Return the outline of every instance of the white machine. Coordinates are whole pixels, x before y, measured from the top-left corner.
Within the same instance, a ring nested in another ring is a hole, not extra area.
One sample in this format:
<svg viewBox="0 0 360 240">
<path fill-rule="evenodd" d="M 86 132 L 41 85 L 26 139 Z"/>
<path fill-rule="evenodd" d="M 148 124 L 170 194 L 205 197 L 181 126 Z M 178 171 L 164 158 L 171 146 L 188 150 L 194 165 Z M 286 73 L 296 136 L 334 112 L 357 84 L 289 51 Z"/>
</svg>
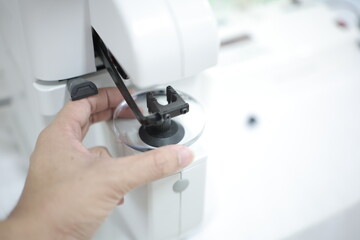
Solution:
<svg viewBox="0 0 360 240">
<path fill-rule="evenodd" d="M 1 25 L 4 41 L 7 45 L 11 68 L 19 74 L 13 85 L 14 99 L 13 105 L 17 109 L 14 113 L 19 134 L 25 152 L 29 152 L 32 148 L 38 133 L 55 115 L 69 98 L 69 94 L 75 100 L 97 93 L 97 87 L 113 85 L 113 79 L 126 96 L 127 90 L 124 84 L 121 88 L 114 78 L 114 74 L 122 80 L 127 78 L 138 89 L 149 89 L 194 75 L 216 64 L 219 43 L 217 35 L 217 24 L 207 0 L 51 0 L 13 1 L 1 0 L 0 5 Z M 171 239 L 181 237 L 201 222 L 203 207 L 206 161 L 206 155 L 197 141 L 190 144 L 196 155 L 195 163 L 181 172 L 137 189 L 130 194 L 124 205 L 116 210 L 129 216 L 128 226 L 135 239 Z M 103 126 L 96 126 L 85 141 L 88 146 L 99 145 L 106 145 L 114 152 L 119 152 L 108 132 Z M 186 113 L 189 109 L 177 108 L 172 117 Z M 134 150 L 124 148 L 120 155 L 134 154 Z M 121 230 L 122 226 L 114 220 L 110 225 Z M 169 96 L 180 96 L 172 87 Z M 181 138 L 169 143 L 181 143 Z M 107 235 L 111 240 L 119 237 Z M 126 100 L 131 101 L 132 97 L 128 95 Z M 110 70 L 110 77 L 104 66 Z M 156 110 L 154 115 L 159 116 Z M 163 117 L 169 117 L 164 113 Z"/>
<path fill-rule="evenodd" d="M 183 80 L 171 85 L 176 89 L 188 93 L 198 86 L 201 77 L 206 83 L 199 95 L 189 94 L 201 99 L 208 112 L 230 113 L 234 124 L 224 124 L 224 114 L 214 114 L 207 118 L 207 130 L 201 138 L 191 145 L 198 156 L 192 167 L 170 177 L 136 189 L 126 196 L 124 205 L 115 210 L 96 234 L 95 239 L 117 239 L 126 240 L 156 238 L 161 234 L 176 237 L 201 219 L 203 173 L 206 160 L 206 201 L 202 227 L 195 233 L 180 239 L 206 240 L 219 239 L 235 240 L 242 239 L 331 240 L 360 239 L 360 149 L 358 145 L 360 138 L 359 78 L 360 74 L 359 30 L 360 0 L 313 0 L 293 1 L 235 0 L 241 4 L 245 2 L 270 3 L 252 9 L 248 8 L 240 13 L 234 9 L 232 16 L 218 11 L 220 17 L 222 46 L 218 66 L 197 77 L 197 81 Z M 11 104 L 15 110 L 10 118 L 18 131 L 18 137 L 30 151 L 38 132 L 53 115 L 66 99 L 66 81 L 35 80 L 30 66 L 27 51 L 39 54 L 58 55 L 47 60 L 49 65 L 39 69 L 50 69 L 50 61 L 59 61 L 60 54 L 69 55 L 75 51 L 87 53 L 74 47 L 77 34 L 85 34 L 81 30 L 70 33 L 77 25 L 92 18 L 85 2 L 64 0 L 51 10 L 48 2 L 32 1 L 37 7 L 30 11 L 25 0 L 0 0 L 0 43 L 0 55 L 0 81 L 5 78 L 11 90 Z M 17 164 L 13 163 L 16 157 L 0 160 L 0 215 L 5 217 L 12 207 L 9 202 L 15 202 L 22 187 Z M 109 129 L 103 125 L 93 125 L 86 146 L 101 145 L 108 142 L 117 143 L 114 149 L 124 154 L 134 154 L 137 138 L 131 138 L 131 131 L 115 133 L 124 140 L 120 144 L 103 133 Z M 61 26 L 64 22 L 71 22 L 70 27 L 38 28 L 46 33 L 40 39 L 47 38 L 53 45 L 38 46 L 36 53 L 23 36 L 33 24 L 28 19 L 37 19 L 43 25 Z M 97 86 L 114 84 L 105 70 L 100 70 L 80 77 L 95 82 Z M 174 182 L 179 182 L 180 187 L 186 187 L 188 178 L 190 183 L 184 192 L 174 194 Z M 151 17 L 145 20 L 146 30 L 150 28 L 148 23 L 160 16 L 158 12 L 150 12 Z M 114 51 L 100 29 L 95 29 L 114 55 Z M 114 120 L 115 130 L 123 129 L 116 124 L 131 124 L 136 122 Z M 176 117 L 175 122 L 193 113 L 194 108 L 190 106 L 190 113 Z M 18 10 L 27 11 L 27 15 L 37 9 L 42 11 L 27 17 Z M 140 93 L 133 97 L 138 104 L 144 95 Z M 83 39 L 91 39 L 91 30 L 85 26 L 87 36 Z M 200 147 L 203 143 L 207 147 L 208 159 Z M 70 44 L 58 43 L 62 35 Z M 201 217 L 185 214 L 189 212 L 187 207 L 197 210 L 190 213 Z M 53 52 L 63 45 L 68 46 L 58 53 Z M 214 0 L 225 4 L 236 1 Z M 63 64 L 77 60 L 74 56 Z M 110 21 L 111 29 L 118 25 Z M 65 10 L 66 3 L 73 7 Z M 147 49 L 154 49 L 157 45 L 153 45 Z M 123 69 L 130 75 L 122 62 Z M 171 62 L 165 62 L 164 69 Z M 218 99 L 225 99 L 228 105 Z M 16 167 L 10 168 L 10 162 Z M 45 100 L 38 101 L 39 96 Z M 32 87 L 35 81 L 37 88 Z"/>
</svg>

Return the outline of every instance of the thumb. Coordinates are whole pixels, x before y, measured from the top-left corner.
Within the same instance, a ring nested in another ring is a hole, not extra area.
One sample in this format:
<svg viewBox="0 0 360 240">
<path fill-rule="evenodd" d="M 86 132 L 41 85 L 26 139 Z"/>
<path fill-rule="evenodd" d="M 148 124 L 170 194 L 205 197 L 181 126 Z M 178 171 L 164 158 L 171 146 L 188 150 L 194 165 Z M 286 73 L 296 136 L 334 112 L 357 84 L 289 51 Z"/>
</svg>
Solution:
<svg viewBox="0 0 360 240">
<path fill-rule="evenodd" d="M 120 183 L 124 184 L 125 190 L 123 188 L 124 194 L 132 189 L 136 187 L 150 182 L 167 176 L 173 174 L 189 165 L 193 160 L 193 154 L 190 149 L 184 146 L 176 145 L 171 145 L 136 155 L 123 158 L 116 162 L 121 173 L 117 173 L 121 176 Z"/>
</svg>

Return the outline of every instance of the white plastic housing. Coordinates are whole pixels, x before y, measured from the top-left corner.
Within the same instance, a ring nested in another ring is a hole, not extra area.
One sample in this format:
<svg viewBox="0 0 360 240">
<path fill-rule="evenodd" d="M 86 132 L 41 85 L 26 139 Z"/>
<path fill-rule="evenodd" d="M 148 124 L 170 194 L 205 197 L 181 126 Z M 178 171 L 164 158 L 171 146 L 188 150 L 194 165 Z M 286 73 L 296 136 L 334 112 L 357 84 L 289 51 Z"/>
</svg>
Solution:
<svg viewBox="0 0 360 240">
<path fill-rule="evenodd" d="M 121 215 L 126 223 L 119 224 L 118 228 L 121 229 L 121 236 L 130 235 L 132 240 L 163 240 L 178 239 L 187 236 L 201 224 L 203 218 L 204 208 L 206 170 L 207 156 L 198 141 L 191 148 L 195 154 L 195 158 L 193 163 L 182 171 L 175 174 L 150 183 L 142 186 L 129 192 L 125 197 L 125 203 L 116 209 L 116 213 Z M 174 192 L 173 187 L 175 183 L 180 180 L 188 180 L 190 185 L 181 193 Z M 123 144 L 121 151 L 125 156 L 135 154 L 138 152 Z M 104 239 L 109 237 L 109 235 L 98 235 L 96 239 Z M 111 237 L 120 239 L 120 235 L 112 235 Z"/>
<path fill-rule="evenodd" d="M 88 0 L 30 0 L 20 0 L 19 3 L 21 10 L 25 32 L 31 57 L 31 61 L 35 78 L 40 80 L 53 81 L 72 78 L 90 73 L 96 71 L 89 14 Z"/>
<path fill-rule="evenodd" d="M 67 90 L 66 86 L 66 82 L 64 81 L 58 84 L 45 84 L 41 82 L 33 82 L 33 86 L 36 90 L 38 95 L 39 103 L 39 108 L 41 112 L 42 115 L 47 116 L 55 116 L 60 110 L 64 105 L 68 99 L 66 96 Z"/>
<path fill-rule="evenodd" d="M 34 0 L 30 1 L 20 0 L 20 6 L 34 74 L 36 79 L 48 81 L 55 81 L 77 77 L 96 71 L 94 57 L 93 43 L 91 31 L 93 26 L 105 43 L 130 77 L 134 85 L 140 88 L 163 84 L 194 75 L 216 64 L 219 44 L 216 21 L 208 2 L 204 0 L 79 0 Z"/>
<path fill-rule="evenodd" d="M 219 42 L 217 34 L 217 24 L 207 0 L 93 0 L 89 0 L 90 6 L 91 23 L 100 36 L 127 73 L 132 81 L 137 87 L 144 88 L 177 80 L 196 74 L 216 64 L 217 59 Z"/>
</svg>

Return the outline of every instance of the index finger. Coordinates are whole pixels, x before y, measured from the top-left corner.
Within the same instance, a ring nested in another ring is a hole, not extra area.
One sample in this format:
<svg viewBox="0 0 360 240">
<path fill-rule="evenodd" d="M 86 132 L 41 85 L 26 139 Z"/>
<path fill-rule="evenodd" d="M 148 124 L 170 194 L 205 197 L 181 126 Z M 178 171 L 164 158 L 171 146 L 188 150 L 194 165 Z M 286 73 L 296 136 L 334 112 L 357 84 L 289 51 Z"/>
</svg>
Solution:
<svg viewBox="0 0 360 240">
<path fill-rule="evenodd" d="M 68 102 L 60 112 L 58 115 L 57 120 L 70 127 L 77 129 L 78 127 L 82 128 L 92 123 L 91 118 L 92 115 L 97 114 L 100 116 L 95 121 L 100 121 L 109 120 L 113 114 L 98 114 L 99 113 L 108 111 L 108 112 L 112 113 L 118 104 L 124 99 L 117 88 L 103 88 L 105 89 L 100 89 L 98 94 L 81 100 Z"/>
</svg>

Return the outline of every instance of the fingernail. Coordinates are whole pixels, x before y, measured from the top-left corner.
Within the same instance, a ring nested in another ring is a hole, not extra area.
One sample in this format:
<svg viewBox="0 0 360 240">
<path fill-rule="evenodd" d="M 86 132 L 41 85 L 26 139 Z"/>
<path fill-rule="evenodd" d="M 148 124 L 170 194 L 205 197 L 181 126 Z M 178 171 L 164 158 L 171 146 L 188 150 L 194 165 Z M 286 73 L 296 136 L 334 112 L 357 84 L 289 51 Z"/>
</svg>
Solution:
<svg viewBox="0 0 360 240">
<path fill-rule="evenodd" d="M 185 147 L 184 148 L 180 148 L 182 149 L 178 152 L 178 158 L 180 167 L 184 168 L 185 167 L 189 165 L 193 160 L 194 156 L 191 150 Z"/>
</svg>

